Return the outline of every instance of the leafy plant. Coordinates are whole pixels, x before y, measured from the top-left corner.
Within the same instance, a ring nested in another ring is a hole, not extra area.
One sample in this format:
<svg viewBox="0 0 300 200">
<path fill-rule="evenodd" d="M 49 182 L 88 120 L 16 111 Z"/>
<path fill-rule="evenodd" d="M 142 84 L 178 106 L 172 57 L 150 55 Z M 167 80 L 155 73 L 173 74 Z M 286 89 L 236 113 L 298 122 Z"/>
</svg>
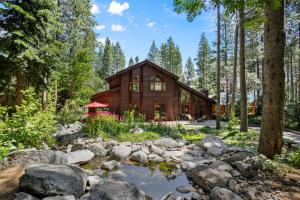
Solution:
<svg viewBox="0 0 300 200">
<path fill-rule="evenodd" d="M 127 141 L 136 142 L 140 142 L 148 140 L 155 140 L 160 138 L 159 134 L 158 133 L 150 132 L 145 132 L 141 133 L 126 133 L 120 134 L 117 138 L 118 141 Z"/>
<path fill-rule="evenodd" d="M 3 117 L 7 115 L 4 108 L 1 108 L 0 127 L 0 142 L 1 148 L 0 150 L 2 155 L 8 152 L 9 149 L 17 147 L 18 148 L 30 148 L 34 147 L 39 148 L 41 147 L 43 142 L 47 142 L 50 146 L 54 141 L 51 134 L 55 131 L 55 118 L 54 111 L 50 109 L 45 111 L 41 111 L 40 103 L 32 87 L 23 92 L 24 94 L 24 99 L 23 103 L 21 107 L 16 106 L 16 110 L 10 117 Z"/>
<path fill-rule="evenodd" d="M 182 138 L 182 139 L 192 141 L 193 143 L 197 143 L 201 141 L 206 135 L 207 134 L 199 133 L 182 133 L 178 135 Z"/>
<path fill-rule="evenodd" d="M 286 154 L 284 160 L 289 164 L 295 167 L 300 168 L 300 149 L 296 149 L 298 150 L 292 151 Z"/>
<path fill-rule="evenodd" d="M 80 118 L 83 114 L 84 112 L 83 108 L 82 108 L 77 104 L 75 100 L 67 100 L 64 106 L 61 110 L 58 115 L 58 121 L 63 124 L 68 124 L 73 123 L 80 120 Z"/>
</svg>

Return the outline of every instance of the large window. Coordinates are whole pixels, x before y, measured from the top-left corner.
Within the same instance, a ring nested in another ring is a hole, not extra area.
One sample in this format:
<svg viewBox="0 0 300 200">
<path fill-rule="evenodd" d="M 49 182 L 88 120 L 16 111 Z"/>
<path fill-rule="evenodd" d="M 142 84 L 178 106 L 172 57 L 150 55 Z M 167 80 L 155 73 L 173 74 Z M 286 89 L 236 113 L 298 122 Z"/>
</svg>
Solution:
<svg viewBox="0 0 300 200">
<path fill-rule="evenodd" d="M 150 79 L 150 90 L 153 91 L 166 91 L 166 86 L 165 79 L 159 76 L 152 76 Z"/>
<path fill-rule="evenodd" d="M 132 78 L 130 85 L 130 90 L 133 92 L 138 92 L 136 93 L 140 92 L 140 83 L 139 76 L 136 76 Z"/>
</svg>

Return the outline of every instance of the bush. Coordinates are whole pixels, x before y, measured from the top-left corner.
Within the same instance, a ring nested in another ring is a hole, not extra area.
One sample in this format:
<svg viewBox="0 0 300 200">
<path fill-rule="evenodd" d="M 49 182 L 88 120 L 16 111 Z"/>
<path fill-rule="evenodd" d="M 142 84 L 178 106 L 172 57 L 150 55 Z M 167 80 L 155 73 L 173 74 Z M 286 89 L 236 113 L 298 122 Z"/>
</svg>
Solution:
<svg viewBox="0 0 300 200">
<path fill-rule="evenodd" d="M 84 109 L 77 104 L 75 100 L 67 100 L 64 106 L 58 114 L 58 119 L 59 123 L 65 124 L 64 125 L 73 123 L 80 120 L 81 117 L 84 113 Z"/>
<path fill-rule="evenodd" d="M 0 123 L 0 151 L 2 155 L 8 151 L 12 148 L 30 148 L 34 147 L 38 148 L 42 147 L 43 142 L 44 142 L 50 145 L 54 142 L 52 134 L 55 130 L 55 116 L 54 111 L 50 109 L 45 111 L 41 111 L 41 106 L 38 100 L 37 96 L 32 88 L 28 88 L 24 93 L 24 99 L 23 103 L 21 107 L 16 107 L 16 111 L 7 117 L 6 109 L 2 107 L 0 110 L 1 114 Z"/>
<path fill-rule="evenodd" d="M 206 135 L 207 134 L 199 133 L 182 133 L 178 135 L 180 136 L 180 137 L 185 140 L 192 141 L 193 143 L 197 143 L 201 141 Z"/>
<path fill-rule="evenodd" d="M 166 136 L 174 138 L 179 138 L 178 134 L 181 131 L 168 125 L 162 122 L 150 122 L 152 123 L 145 124 L 141 127 L 146 131 L 149 132 L 153 132 L 157 133 L 161 136 L 166 137 Z"/>
<path fill-rule="evenodd" d="M 126 133 L 120 134 L 117 138 L 117 140 L 122 141 L 123 141 L 140 142 L 148 140 L 155 140 L 160 138 L 160 137 L 158 133 L 150 132 L 145 132 L 143 133 Z"/>
<path fill-rule="evenodd" d="M 127 127 L 122 123 L 120 123 L 116 117 L 108 115 L 102 115 L 104 116 L 99 115 L 101 116 L 87 118 L 86 125 L 86 126 L 88 133 L 91 137 L 94 137 L 103 134 L 103 132 L 110 136 L 114 137 L 117 136 L 122 133 L 127 132 L 129 131 Z"/>
<path fill-rule="evenodd" d="M 285 161 L 289 164 L 295 167 L 300 168 L 300 149 L 296 149 L 298 150 L 292 151 L 290 152 L 285 155 Z"/>
</svg>

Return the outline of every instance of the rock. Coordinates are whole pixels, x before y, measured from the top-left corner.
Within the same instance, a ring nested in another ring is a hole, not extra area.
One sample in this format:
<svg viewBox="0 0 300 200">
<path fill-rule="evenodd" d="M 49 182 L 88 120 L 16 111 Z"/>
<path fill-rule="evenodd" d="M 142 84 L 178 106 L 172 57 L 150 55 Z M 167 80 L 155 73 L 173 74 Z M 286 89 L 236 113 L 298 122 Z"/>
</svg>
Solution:
<svg viewBox="0 0 300 200">
<path fill-rule="evenodd" d="M 97 184 L 101 182 L 101 178 L 99 176 L 93 175 L 95 176 L 88 176 L 87 181 L 88 185 L 91 186 Z"/>
<path fill-rule="evenodd" d="M 89 145 L 88 149 L 93 152 L 96 156 L 103 157 L 105 157 L 107 153 L 107 151 L 102 144 L 98 143 L 94 143 L 90 145 Z"/>
<path fill-rule="evenodd" d="M 115 171 L 117 172 L 113 172 L 111 175 L 111 179 L 117 180 L 121 180 L 120 181 L 126 178 L 126 174 L 124 172 L 120 171 Z"/>
<path fill-rule="evenodd" d="M 71 149 L 72 152 L 75 151 L 79 150 L 83 150 L 84 148 L 84 144 L 82 143 L 77 143 L 73 145 Z"/>
<path fill-rule="evenodd" d="M 132 143 L 130 142 L 122 142 L 118 145 L 123 146 L 131 146 Z"/>
<path fill-rule="evenodd" d="M 142 151 L 147 154 L 150 154 L 150 152 L 148 148 L 149 147 L 141 147 L 141 151 Z"/>
<path fill-rule="evenodd" d="M 139 145 L 135 145 L 135 144 L 131 146 L 132 148 L 132 152 L 136 152 L 142 150 L 142 147 Z"/>
<path fill-rule="evenodd" d="M 169 192 L 171 193 L 168 193 L 161 198 L 161 200 L 176 200 L 176 196 L 174 192 Z"/>
<path fill-rule="evenodd" d="M 181 160 L 186 156 L 184 151 L 182 150 L 178 151 L 166 151 L 167 154 L 170 155 L 171 158 L 175 160 Z"/>
<path fill-rule="evenodd" d="M 205 199 L 203 198 L 202 197 L 200 194 L 196 193 L 192 193 L 191 200 L 201 200 Z"/>
<path fill-rule="evenodd" d="M 68 164 L 83 164 L 88 162 L 94 158 L 95 156 L 95 155 L 92 151 L 88 150 L 77 150 L 79 151 L 69 152 L 67 154 L 68 160 Z"/>
<path fill-rule="evenodd" d="M 44 198 L 41 200 L 75 200 L 75 197 L 72 195 L 66 195 L 64 196 L 53 196 Z"/>
<path fill-rule="evenodd" d="M 84 136 L 84 134 L 80 132 L 81 130 L 81 125 L 80 123 L 76 123 L 74 124 L 70 124 L 64 127 L 62 126 L 60 126 L 60 128 L 57 132 L 53 134 L 54 138 L 60 141 L 69 143 L 75 139 Z"/>
<path fill-rule="evenodd" d="M 22 192 L 18 192 L 20 193 L 15 193 L 15 197 L 14 200 L 39 200 L 39 199 L 29 194 Z"/>
<path fill-rule="evenodd" d="M 215 187 L 226 187 L 228 181 L 232 176 L 228 173 L 227 172 L 209 168 L 208 169 L 200 170 L 202 171 L 194 170 L 192 172 L 192 177 L 194 182 L 198 185 L 205 189 L 206 191 L 210 191 Z"/>
<path fill-rule="evenodd" d="M 228 185 L 228 189 L 232 191 L 236 191 L 237 181 L 232 178 L 230 180 L 229 178 Z"/>
<path fill-rule="evenodd" d="M 72 194 L 77 198 L 81 196 L 84 192 L 86 185 L 87 179 L 87 175 L 85 171 L 80 168 L 75 166 L 63 165 L 57 165 L 49 164 L 47 165 L 43 164 L 34 165 L 30 166 L 25 169 L 25 174 L 21 177 L 20 181 L 20 185 L 21 191 L 29 192 L 34 195 L 43 197 L 47 196 L 62 195 L 67 195 Z"/>
<path fill-rule="evenodd" d="M 241 161 L 247 158 L 248 157 L 254 156 L 253 155 L 253 154 L 249 152 L 243 151 L 245 152 L 239 152 L 223 160 L 231 164 L 233 164 L 237 161 Z"/>
<path fill-rule="evenodd" d="M 145 141 L 145 145 L 148 146 L 149 146 L 153 145 L 152 141 Z"/>
<path fill-rule="evenodd" d="M 187 186 L 178 186 L 177 188 L 176 186 L 176 191 L 178 191 L 180 193 L 187 193 L 191 192 L 191 188 Z"/>
<path fill-rule="evenodd" d="M 196 167 L 196 163 L 188 161 L 185 161 L 181 163 L 181 166 L 182 170 L 186 171 L 194 169 Z"/>
<path fill-rule="evenodd" d="M 144 131 L 144 130 L 138 127 L 136 127 L 134 128 L 129 130 L 130 133 L 139 134 L 139 133 L 143 133 Z"/>
<path fill-rule="evenodd" d="M 155 141 L 154 142 L 155 145 L 159 147 L 172 148 L 174 148 L 178 146 L 178 143 L 174 140 L 170 138 L 163 138 L 159 139 Z"/>
<path fill-rule="evenodd" d="M 139 152 L 135 152 L 131 155 L 130 160 L 141 163 L 145 163 L 147 160 L 147 155 L 142 151 L 137 151 Z"/>
<path fill-rule="evenodd" d="M 210 194 L 210 199 L 213 200 L 242 200 L 242 198 L 238 196 L 238 195 L 227 189 L 218 187 L 217 187 L 213 188 L 213 189 Z"/>
<path fill-rule="evenodd" d="M 217 169 L 223 171 L 231 172 L 233 169 L 231 165 L 226 162 L 218 160 L 219 161 L 216 161 L 209 166 L 210 168 Z"/>
<path fill-rule="evenodd" d="M 238 170 L 234 170 L 231 172 L 232 176 L 237 177 L 242 175 Z"/>
<path fill-rule="evenodd" d="M 102 183 L 92 186 L 90 191 L 79 199 L 82 200 L 145 200 L 146 198 L 145 194 L 134 185 L 134 184 L 126 182 L 110 180 L 107 180 Z"/>
<path fill-rule="evenodd" d="M 121 164 L 114 160 L 110 160 L 112 161 L 103 162 L 101 166 L 101 169 L 108 170 L 112 170 L 118 168 L 122 167 L 121 166 Z"/>
<path fill-rule="evenodd" d="M 1 170 L 18 166 L 25 166 L 33 164 L 67 164 L 67 157 L 65 153 L 60 151 L 46 150 L 40 150 L 28 149 L 26 150 L 21 150 L 15 151 L 9 154 L 1 161 L 0 162 L 0 170 Z"/>
<path fill-rule="evenodd" d="M 164 150 L 154 145 L 151 145 L 150 147 L 150 151 L 153 153 L 161 156 L 164 152 Z"/>
<path fill-rule="evenodd" d="M 210 154 L 215 155 L 213 156 L 221 155 L 223 152 L 227 147 L 223 140 L 220 138 L 213 135 L 208 135 L 201 140 L 199 145 L 204 149 Z"/>
<path fill-rule="evenodd" d="M 115 146 L 112 148 L 111 155 L 112 157 L 117 159 L 122 160 L 126 159 L 131 153 L 131 147 L 125 146 Z"/>
<path fill-rule="evenodd" d="M 244 176 L 248 178 L 250 178 L 254 176 L 255 175 L 255 171 L 252 165 L 241 161 L 236 161 L 235 164 L 237 168 L 241 173 Z"/>
<path fill-rule="evenodd" d="M 250 200 L 256 200 L 257 199 L 256 196 L 256 189 L 252 187 L 251 187 L 247 189 L 246 194 L 246 195 L 249 199 Z"/>
</svg>

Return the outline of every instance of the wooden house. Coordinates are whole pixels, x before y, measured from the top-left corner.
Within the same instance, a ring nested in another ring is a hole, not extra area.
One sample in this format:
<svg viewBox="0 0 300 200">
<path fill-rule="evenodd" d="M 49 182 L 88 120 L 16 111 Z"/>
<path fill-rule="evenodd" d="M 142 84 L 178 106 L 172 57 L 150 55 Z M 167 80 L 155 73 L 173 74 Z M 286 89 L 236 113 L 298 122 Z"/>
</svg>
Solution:
<svg viewBox="0 0 300 200">
<path fill-rule="evenodd" d="M 179 77 L 175 75 L 155 64 L 147 60 L 145 60 L 123 70 L 105 79 L 107 80 L 109 86 L 109 90 L 98 93 L 92 96 L 91 100 L 107 104 L 111 112 L 121 115 L 128 110 L 134 109 L 141 113 L 145 114 L 147 120 L 176 120 L 184 118 L 188 116 L 197 119 L 205 117 L 209 119 L 212 118 L 212 106 L 216 102 L 209 98 L 207 93 L 198 91 L 186 85 L 179 81 Z"/>
</svg>

